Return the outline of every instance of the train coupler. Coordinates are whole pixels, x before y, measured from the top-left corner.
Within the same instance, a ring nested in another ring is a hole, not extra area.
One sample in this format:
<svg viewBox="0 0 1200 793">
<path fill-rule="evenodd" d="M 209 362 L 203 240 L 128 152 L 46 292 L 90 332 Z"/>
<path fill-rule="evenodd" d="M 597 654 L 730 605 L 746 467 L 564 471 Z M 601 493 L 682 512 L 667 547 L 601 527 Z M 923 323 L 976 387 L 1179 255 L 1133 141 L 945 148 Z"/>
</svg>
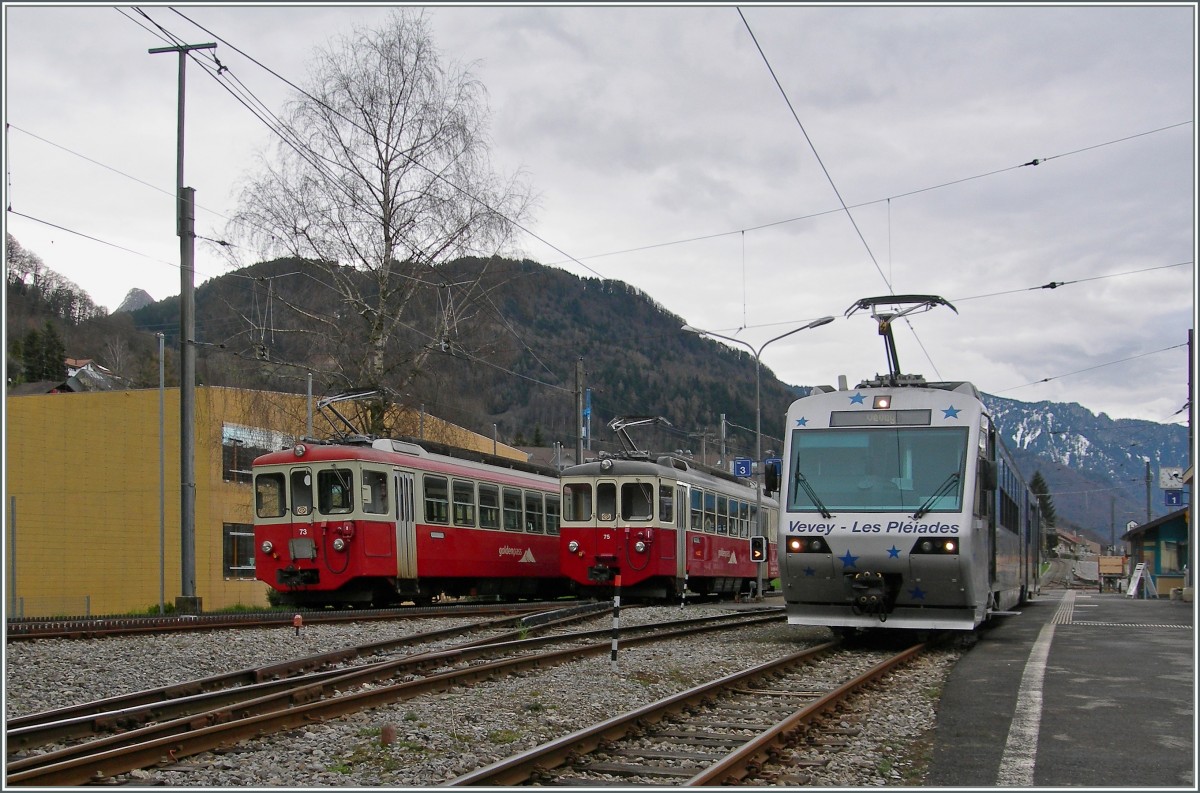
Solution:
<svg viewBox="0 0 1200 793">
<path fill-rule="evenodd" d="M 614 580 L 615 569 L 602 564 L 588 567 L 588 580 L 597 583 L 610 583 Z"/>
<path fill-rule="evenodd" d="M 887 586 L 883 574 L 876 572 L 864 571 L 855 573 L 850 579 L 850 584 L 853 594 L 853 607 L 855 612 L 865 614 L 876 614 L 885 620 L 889 601 L 887 594 Z"/>
</svg>

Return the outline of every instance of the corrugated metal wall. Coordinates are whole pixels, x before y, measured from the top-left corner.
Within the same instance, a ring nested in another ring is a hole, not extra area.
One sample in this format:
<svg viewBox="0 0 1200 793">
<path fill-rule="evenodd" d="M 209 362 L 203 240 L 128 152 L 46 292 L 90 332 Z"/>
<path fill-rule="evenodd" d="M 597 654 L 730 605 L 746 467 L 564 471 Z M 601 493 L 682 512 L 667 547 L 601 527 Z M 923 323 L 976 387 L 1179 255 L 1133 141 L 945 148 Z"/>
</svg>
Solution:
<svg viewBox="0 0 1200 793">
<path fill-rule="evenodd" d="M 6 482 L 4 501 L 4 603 L 8 616 L 69 616 L 158 611 L 161 574 L 165 604 L 172 606 L 181 593 L 179 389 L 163 391 L 164 463 L 162 467 L 165 499 L 160 499 L 159 396 L 158 389 L 7 397 L 5 426 Z M 195 470 L 196 474 L 195 538 L 196 592 L 206 612 L 242 604 L 257 607 L 267 605 L 267 586 L 255 580 L 226 579 L 223 556 L 224 526 L 228 523 L 252 524 L 251 485 L 222 481 L 222 427 L 229 423 L 270 430 L 299 438 L 305 431 L 307 417 L 305 396 L 202 386 L 196 390 Z M 404 431 L 415 436 L 422 425 L 426 436 L 492 452 L 492 440 L 429 416 L 404 415 Z M 165 542 L 160 551 L 160 503 L 165 505 Z M 324 422 L 318 417 L 313 434 L 324 436 Z M 502 445 L 499 451 L 525 457 Z"/>
</svg>

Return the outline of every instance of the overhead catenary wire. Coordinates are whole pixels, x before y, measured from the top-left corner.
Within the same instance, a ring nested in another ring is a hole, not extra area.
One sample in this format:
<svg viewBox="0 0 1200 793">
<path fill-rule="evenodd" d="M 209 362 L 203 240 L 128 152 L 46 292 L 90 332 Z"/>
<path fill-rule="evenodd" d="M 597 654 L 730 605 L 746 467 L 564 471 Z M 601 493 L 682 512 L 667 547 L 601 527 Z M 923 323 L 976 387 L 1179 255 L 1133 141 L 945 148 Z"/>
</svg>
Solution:
<svg viewBox="0 0 1200 793">
<path fill-rule="evenodd" d="M 1032 165 L 1036 165 L 1040 163 L 1044 163 L 1053 158 L 1054 157 L 1046 157 L 1048 158 L 1043 158 L 1039 160 L 1035 160 L 1030 162 L 1024 163 L 1019 166 L 1013 166 L 1007 169 L 1002 170 L 1010 170 L 1013 168 L 1023 167 Z M 968 299 L 966 300 L 972 299 L 976 299 L 980 297 L 986 297 L 983 295 L 979 295 L 981 296 L 976 296 L 972 298 L 958 298 L 959 300 Z M 1039 288 L 1048 288 L 1046 287 L 1030 287 L 1030 289 Z M 1085 151 L 1089 149 L 1080 149 L 1076 151 Z M 1067 283 L 1076 283 L 1074 282 L 1060 282 L 1064 284 Z M 172 266 L 178 266 L 173 264 L 168 262 L 168 264 L 172 264 Z M 740 230 L 743 232 L 743 238 L 745 230 Z M 996 171 L 994 173 L 998 173 L 1001 171 Z M 1066 156 L 1064 155 L 1055 155 L 1058 156 Z M 1050 288 L 1056 288 L 1054 287 L 1047 287 Z M 1087 148 L 1093 148 L 1092 146 Z M 926 189 L 932 189 L 931 187 Z M 908 195 L 907 193 L 902 195 Z M 913 191 L 916 192 L 921 192 L 919 191 Z M 841 210 L 835 210 L 838 211 L 843 211 Z M 1091 280 L 1089 279 L 1083 279 L 1086 280 Z M 219 71 L 219 66 L 218 69 Z M 107 244 L 109 243 L 104 243 Z"/>
<path fill-rule="evenodd" d="M 877 272 L 887 287 L 889 294 L 894 294 L 894 288 L 883 270 L 866 240 L 853 215 L 842 196 L 818 152 L 785 90 L 740 8 L 737 8 L 738 13 L 773 80 L 794 118 L 846 216 L 849 220 Z M 919 335 L 910 323 L 908 318 L 904 318 L 905 324 L 909 326 L 913 336 L 929 364 L 940 379 L 941 375 Z"/>
</svg>

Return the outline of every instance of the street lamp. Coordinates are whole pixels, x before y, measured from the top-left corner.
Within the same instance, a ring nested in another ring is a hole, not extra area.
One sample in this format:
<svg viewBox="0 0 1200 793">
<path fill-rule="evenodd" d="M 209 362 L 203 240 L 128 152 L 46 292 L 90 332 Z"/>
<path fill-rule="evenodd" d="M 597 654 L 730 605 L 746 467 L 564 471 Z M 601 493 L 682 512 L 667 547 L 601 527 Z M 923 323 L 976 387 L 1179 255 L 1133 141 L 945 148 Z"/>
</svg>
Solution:
<svg viewBox="0 0 1200 793">
<path fill-rule="evenodd" d="M 703 336 L 710 336 L 722 339 L 732 343 L 743 345 L 749 349 L 754 356 L 756 367 L 756 461 L 761 470 L 762 464 L 761 397 L 761 354 L 769 344 L 804 330 L 821 326 L 833 322 L 834 316 L 824 316 L 792 330 L 768 340 L 756 349 L 749 342 L 698 328 L 686 324 L 682 326 L 681 330 Z M 764 536 L 762 516 L 762 496 L 763 484 L 758 482 L 756 477 L 757 503 L 755 536 Z M 762 565 L 756 565 L 756 597 L 761 599 L 763 591 Z"/>
</svg>

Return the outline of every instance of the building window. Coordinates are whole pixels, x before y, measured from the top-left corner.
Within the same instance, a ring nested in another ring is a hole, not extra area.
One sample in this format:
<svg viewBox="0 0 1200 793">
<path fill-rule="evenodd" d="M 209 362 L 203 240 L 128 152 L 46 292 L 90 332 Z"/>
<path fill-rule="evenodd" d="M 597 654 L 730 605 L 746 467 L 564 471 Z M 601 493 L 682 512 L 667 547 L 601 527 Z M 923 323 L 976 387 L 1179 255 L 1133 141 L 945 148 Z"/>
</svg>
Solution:
<svg viewBox="0 0 1200 793">
<path fill-rule="evenodd" d="M 293 437 L 276 431 L 228 423 L 222 425 L 222 469 L 223 481 L 239 483 L 250 483 L 252 464 L 257 457 L 291 445 Z"/>
<path fill-rule="evenodd" d="M 224 481 L 239 483 L 250 483 L 252 478 L 252 464 L 255 458 L 269 452 L 267 449 L 250 446 L 244 442 L 237 439 L 228 439 L 223 443 L 222 452 L 222 477 Z"/>
<path fill-rule="evenodd" d="M 252 524 L 234 523 L 224 523 L 223 528 L 223 566 L 225 579 L 255 580 L 254 536 Z"/>
</svg>

